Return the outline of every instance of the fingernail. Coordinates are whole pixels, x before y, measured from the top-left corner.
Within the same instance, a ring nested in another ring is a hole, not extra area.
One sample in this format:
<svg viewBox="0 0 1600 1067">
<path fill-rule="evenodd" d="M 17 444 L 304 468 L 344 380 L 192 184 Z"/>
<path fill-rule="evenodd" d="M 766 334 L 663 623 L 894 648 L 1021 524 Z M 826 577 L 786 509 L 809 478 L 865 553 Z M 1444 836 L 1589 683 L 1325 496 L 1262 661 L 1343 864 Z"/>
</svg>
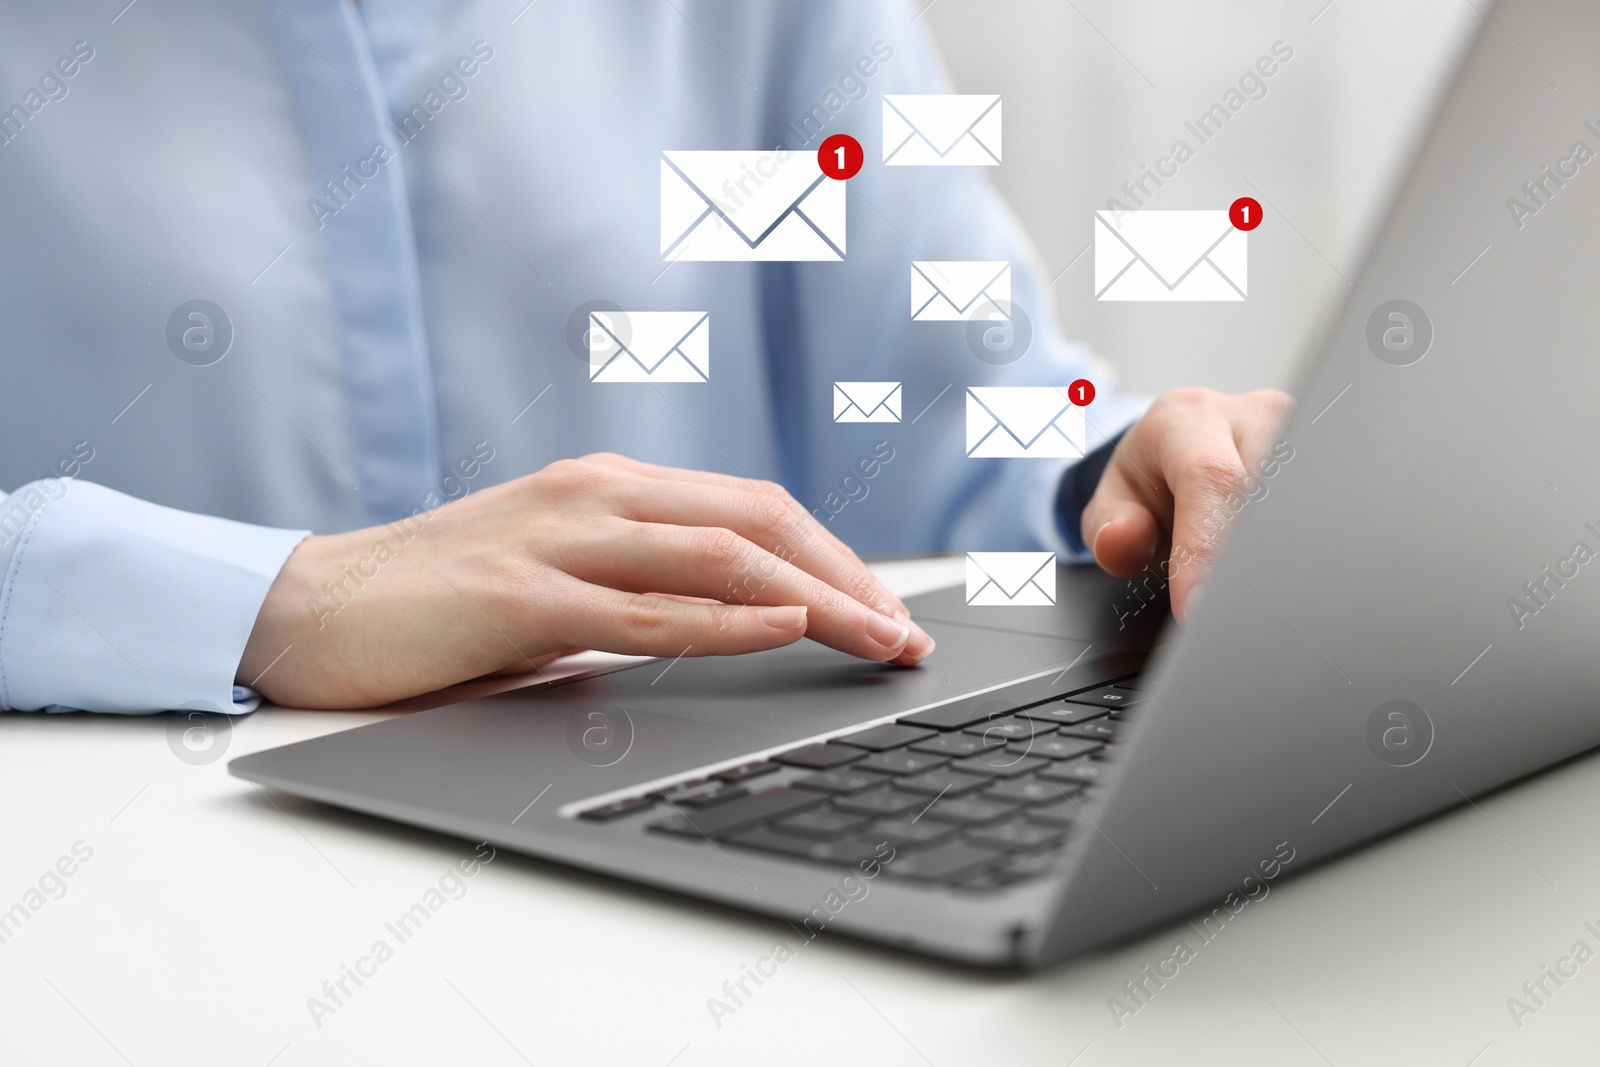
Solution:
<svg viewBox="0 0 1600 1067">
<path fill-rule="evenodd" d="M 918 663 L 927 658 L 934 650 L 936 646 L 934 639 L 914 623 L 910 623 L 911 633 L 902 654 L 897 661 L 907 665 Z"/>
<path fill-rule="evenodd" d="M 783 631 L 803 630 L 807 622 L 807 606 L 769 606 L 757 608 L 759 619 L 770 628 Z"/>
<path fill-rule="evenodd" d="M 1205 588 L 1204 582 L 1195 585 L 1190 589 L 1185 602 L 1184 615 L 1185 621 L 1190 619 L 1197 608 Z"/>
<path fill-rule="evenodd" d="M 1098 561 L 1099 557 L 1098 548 L 1098 541 L 1105 530 L 1112 524 L 1112 520 L 1107 520 L 1098 527 L 1090 543 L 1091 555 Z"/>
<path fill-rule="evenodd" d="M 910 624 L 897 622 L 878 614 L 868 614 L 867 619 L 867 635 L 890 652 L 897 652 L 907 644 L 911 631 Z"/>
</svg>

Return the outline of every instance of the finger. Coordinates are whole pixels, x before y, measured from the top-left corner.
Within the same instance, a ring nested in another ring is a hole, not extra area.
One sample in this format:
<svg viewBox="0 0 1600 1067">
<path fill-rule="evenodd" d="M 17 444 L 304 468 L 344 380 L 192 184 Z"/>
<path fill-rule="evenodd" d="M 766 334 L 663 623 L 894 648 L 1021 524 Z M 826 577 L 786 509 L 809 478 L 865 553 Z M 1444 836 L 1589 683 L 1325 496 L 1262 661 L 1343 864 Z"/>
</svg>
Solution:
<svg viewBox="0 0 1600 1067">
<path fill-rule="evenodd" d="M 1164 540 L 1163 527 L 1144 496 L 1129 480 L 1130 470 L 1126 458 L 1114 454 L 1084 512 L 1081 524 L 1081 536 L 1100 566 L 1115 577 L 1132 578 L 1156 559 Z"/>
<path fill-rule="evenodd" d="M 805 606 L 787 605 L 763 606 L 693 604 L 663 597 L 622 591 L 583 583 L 561 606 L 561 641 L 588 648 L 622 654 L 665 657 L 742 654 L 790 645 L 806 633 L 807 613 Z"/>
<path fill-rule="evenodd" d="M 1224 534 L 1240 500 L 1245 470 L 1231 427 L 1221 419 L 1197 420 L 1182 433 L 1164 435 L 1161 445 L 1160 466 L 1174 496 L 1169 573 L 1174 614 L 1179 621 L 1186 621 L 1191 599 L 1209 575 Z"/>
<path fill-rule="evenodd" d="M 777 501 L 792 516 L 792 523 L 786 532 L 784 555 L 804 550 L 816 555 L 828 548 L 840 557 L 840 566 L 865 576 L 877 593 L 877 599 L 886 601 L 909 618 L 909 612 L 903 601 L 884 585 L 846 544 L 828 530 L 781 486 L 776 483 L 703 471 L 690 470 L 656 465 L 609 453 L 586 457 L 586 460 L 632 473 L 646 479 L 719 488 L 730 492 L 756 495 Z M 707 523 L 673 519 L 665 520 L 684 525 L 702 525 Z M 777 551 L 777 546 L 764 544 L 770 550 Z"/>
<path fill-rule="evenodd" d="M 711 596 L 733 603 L 775 605 L 805 605 L 809 610 L 807 636 L 847 653 L 876 661 L 891 660 L 908 650 L 910 625 L 884 615 L 727 529 L 633 522 L 617 519 L 595 526 L 594 535 L 570 546 L 564 560 L 569 573 L 583 580 L 633 592 L 696 597 Z"/>
<path fill-rule="evenodd" d="M 934 641 L 913 622 L 908 619 L 900 619 L 911 627 L 912 634 L 901 654 L 887 662 L 899 666 L 914 666 L 929 655 L 934 647 Z M 694 597 L 663 593 L 648 594 L 670 599 L 685 603 L 724 606 L 722 601 L 705 597 Z M 918 646 L 917 636 L 920 632 L 926 639 L 926 647 Z"/>
<path fill-rule="evenodd" d="M 706 526 L 727 528 L 885 615 L 904 614 L 904 605 L 890 596 L 875 575 L 851 553 L 840 551 L 802 524 L 816 525 L 809 516 L 797 519 L 793 511 L 773 495 L 716 485 L 641 479 L 626 490 L 623 506 L 625 516 L 639 521 L 684 526 Z"/>
<path fill-rule="evenodd" d="M 796 523 L 791 540 L 798 544 L 809 544 L 814 538 L 831 548 L 849 564 L 865 572 L 876 586 L 880 596 L 896 606 L 903 613 L 910 615 L 903 601 L 884 585 L 846 544 L 824 526 L 780 485 L 776 483 L 703 471 L 659 466 L 620 456 L 606 455 L 607 462 L 640 475 L 661 480 L 709 486 L 770 497 L 779 501 L 793 514 Z"/>
<path fill-rule="evenodd" d="M 1236 445 L 1247 470 L 1252 477 L 1259 476 L 1281 430 L 1283 421 L 1292 407 L 1292 400 L 1287 394 L 1273 390 L 1262 390 L 1241 395 L 1236 400 L 1233 424 Z"/>
</svg>

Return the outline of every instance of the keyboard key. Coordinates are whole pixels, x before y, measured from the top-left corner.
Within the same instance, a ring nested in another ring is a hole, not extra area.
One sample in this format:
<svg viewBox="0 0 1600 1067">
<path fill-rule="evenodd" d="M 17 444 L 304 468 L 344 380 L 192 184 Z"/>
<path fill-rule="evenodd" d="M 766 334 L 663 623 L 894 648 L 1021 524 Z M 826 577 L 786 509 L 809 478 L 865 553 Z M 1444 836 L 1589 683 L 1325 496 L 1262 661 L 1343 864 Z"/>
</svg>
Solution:
<svg viewBox="0 0 1600 1067">
<path fill-rule="evenodd" d="M 977 845 L 1014 851 L 1035 851 L 1056 848 L 1062 841 L 1061 831 L 1054 828 L 1018 820 L 970 830 L 966 834 L 966 841 Z"/>
<path fill-rule="evenodd" d="M 904 716 L 898 721 L 902 724 L 944 730 L 954 730 L 1008 711 L 1017 706 L 1004 698 L 1004 689 L 996 692 L 967 698 Z"/>
<path fill-rule="evenodd" d="M 850 838 L 838 841 L 819 841 L 797 836 L 777 830 L 764 828 L 744 831 L 724 839 L 729 844 L 772 852 L 823 863 L 853 866 L 866 859 L 875 857 L 879 842 L 861 838 Z"/>
<path fill-rule="evenodd" d="M 947 767 L 899 779 L 896 783 L 897 789 L 930 795 L 957 796 L 979 789 L 992 781 L 990 777 L 951 772 Z"/>
<path fill-rule="evenodd" d="M 714 776 L 719 780 L 730 783 L 740 782 L 766 774 L 775 772 L 780 769 L 779 765 L 767 762 L 742 765 L 720 773 Z"/>
<path fill-rule="evenodd" d="M 1065 828 L 1072 825 L 1079 817 L 1078 809 L 1068 800 L 1059 800 L 1057 803 L 1032 807 L 1025 812 L 1025 817 L 1030 821 L 1057 828 Z M 1070 797 L 1076 792 L 1081 790 L 1081 784 L 1075 789 L 1062 785 L 1063 791 Z"/>
<path fill-rule="evenodd" d="M 889 781 L 888 776 L 860 771 L 852 768 L 845 768 L 812 775 L 797 780 L 792 784 L 802 788 L 835 793 L 856 793 Z"/>
<path fill-rule="evenodd" d="M 1057 728 L 1051 724 L 1018 716 L 1007 716 L 987 721 L 979 722 L 964 728 L 965 733 L 982 737 L 989 747 L 996 747 L 1004 741 L 1024 739 L 1054 732 Z"/>
<path fill-rule="evenodd" d="M 1023 804 L 1037 803 L 1061 799 L 1064 793 L 1058 790 L 1057 784 L 1049 781 L 1032 778 L 1021 778 L 994 783 L 983 792 L 983 798 Z"/>
<path fill-rule="evenodd" d="M 943 755 L 955 758 L 970 756 L 985 751 L 985 746 L 981 738 L 962 733 L 941 733 L 928 740 L 915 743 L 909 747 L 914 751 Z"/>
<path fill-rule="evenodd" d="M 1102 742 L 1058 735 L 1050 737 L 1034 739 L 1027 749 L 1029 755 L 1050 760 L 1075 760 L 1101 750 L 1104 746 Z M 1018 748 L 1022 748 L 1022 743 L 1017 743 Z"/>
<path fill-rule="evenodd" d="M 665 799 L 677 802 L 687 797 L 721 788 L 721 783 L 707 780 L 702 778 L 678 783 L 662 791 L 661 794 Z"/>
<path fill-rule="evenodd" d="M 1061 736 L 1109 742 L 1117 740 L 1117 727 L 1112 723 L 1105 720 L 1097 720 L 1086 723 L 1058 728 Z"/>
<path fill-rule="evenodd" d="M 1086 760 L 1080 760 L 1069 762 L 1059 762 L 1038 772 L 1036 777 L 1062 783 L 1091 784 L 1101 778 L 1103 769 L 1100 763 Z"/>
<path fill-rule="evenodd" d="M 878 791 L 838 797 L 835 801 L 835 806 L 838 810 L 879 816 L 891 816 L 918 809 L 927 804 L 927 798 L 886 789 Z"/>
<path fill-rule="evenodd" d="M 725 838 L 727 843 L 809 859 L 815 858 L 813 854 L 820 842 L 770 829 L 744 830 Z"/>
<path fill-rule="evenodd" d="M 829 840 L 843 837 L 871 820 L 870 816 L 825 809 L 812 809 L 786 818 L 775 823 L 773 828 L 778 831 L 805 837 Z"/>
<path fill-rule="evenodd" d="M 884 724 L 838 738 L 839 742 L 874 751 L 882 751 L 901 747 L 936 736 L 937 731 L 898 724 Z"/>
<path fill-rule="evenodd" d="M 598 821 L 605 821 L 645 810 L 653 806 L 657 798 L 651 795 L 628 798 L 597 808 L 590 809 L 579 814 L 581 818 Z"/>
<path fill-rule="evenodd" d="M 1009 881 L 1015 881 L 1047 874 L 1054 868 L 1058 861 L 1058 856 L 1050 850 L 1035 852 L 1018 852 L 1010 855 L 996 873 L 1005 877 Z"/>
<path fill-rule="evenodd" d="M 1128 678 L 1122 679 L 1114 683 L 1114 687 L 1136 691 L 1148 691 L 1148 685 L 1143 681 L 1142 677 L 1137 675 Z"/>
<path fill-rule="evenodd" d="M 856 765 L 854 769 L 894 775 L 908 775 L 921 773 L 943 765 L 949 762 L 947 757 L 934 754 L 906 750 L 877 753 Z"/>
<path fill-rule="evenodd" d="M 949 838 L 958 832 L 958 826 L 924 820 L 912 821 L 904 819 L 879 820 L 863 832 L 865 836 L 881 838 L 897 848 L 933 845 Z"/>
<path fill-rule="evenodd" d="M 719 837 L 767 819 L 777 819 L 823 803 L 828 797 L 814 791 L 781 788 L 747 796 L 705 809 L 683 811 L 676 817 L 688 824 L 680 828 L 670 820 L 650 826 L 668 833 L 685 833 L 691 836 Z"/>
<path fill-rule="evenodd" d="M 885 842 L 881 836 L 863 835 L 829 842 L 820 842 L 817 852 L 812 858 L 825 862 L 855 867 L 859 868 L 864 861 L 871 859 L 881 859 L 880 849 Z"/>
<path fill-rule="evenodd" d="M 884 872 L 900 877 L 939 881 L 953 880 L 976 868 L 995 863 L 1000 855 L 996 852 L 955 840 L 924 851 L 911 852 L 883 865 Z"/>
<path fill-rule="evenodd" d="M 1108 715 L 1110 711 L 1106 708 L 1062 701 L 1039 705 L 1019 712 L 1024 717 L 1064 725 L 1072 725 Z"/>
<path fill-rule="evenodd" d="M 686 807 L 697 808 L 709 807 L 749 795 L 749 790 L 742 786 L 726 786 L 722 788 L 700 793 L 674 801 Z"/>
<path fill-rule="evenodd" d="M 984 754 L 957 761 L 951 765 L 951 769 L 973 774 L 981 774 L 993 778 L 1007 778 L 1026 774 L 1049 765 L 1049 761 L 1027 753 L 1028 745 L 1041 742 L 1017 742 L 1005 749 L 992 750 Z"/>
<path fill-rule="evenodd" d="M 1060 672 L 1018 683 L 904 716 L 898 721 L 903 724 L 943 730 L 959 729 L 984 719 L 1006 714 L 1013 710 L 1049 700 L 1071 690 L 1072 686 L 1059 684 Z"/>
<path fill-rule="evenodd" d="M 1138 702 L 1140 696 L 1137 691 L 1108 685 L 1091 690 L 1073 694 L 1065 698 L 1067 702 L 1100 707 L 1128 707 Z"/>
<path fill-rule="evenodd" d="M 952 798 L 946 797 L 932 803 L 922 818 L 965 824 L 976 824 L 995 821 L 1016 812 L 1019 808 L 1016 804 L 978 798 Z"/>
<path fill-rule="evenodd" d="M 782 753 L 773 758 L 779 763 L 819 770 L 824 770 L 852 762 L 867 754 L 864 750 L 829 742 L 805 746 Z"/>
</svg>

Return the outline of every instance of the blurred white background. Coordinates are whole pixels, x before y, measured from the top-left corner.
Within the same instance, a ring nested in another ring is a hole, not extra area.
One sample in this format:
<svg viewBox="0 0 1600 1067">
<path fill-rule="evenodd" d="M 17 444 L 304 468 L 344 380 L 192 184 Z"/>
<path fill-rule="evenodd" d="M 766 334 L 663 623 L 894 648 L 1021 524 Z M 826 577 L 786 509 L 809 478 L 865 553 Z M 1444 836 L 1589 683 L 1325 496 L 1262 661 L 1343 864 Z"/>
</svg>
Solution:
<svg viewBox="0 0 1600 1067">
<path fill-rule="evenodd" d="M 1264 205 L 1264 223 L 1250 235 L 1249 299 L 1242 303 L 1097 303 L 1093 296 L 1093 252 L 1084 253 L 1051 287 L 1067 335 L 1084 340 L 1116 369 L 1122 388 L 1149 393 L 1192 383 L 1233 391 L 1268 386 L 1289 387 L 1323 316 L 1335 311 L 1371 226 L 1472 24 L 1482 18 L 1471 0 L 957 0 L 935 0 L 918 21 L 933 31 L 957 91 L 1004 94 L 1004 163 L 990 173 L 1034 239 L 1047 279 L 1054 278 L 1091 243 L 1093 214 L 1182 137 L 1196 153 L 1147 205 L 1154 208 L 1225 208 L 1238 196 L 1253 196 Z M 1249 102 L 1205 145 L 1183 127 L 1210 108 L 1279 40 L 1294 51 L 1266 83 L 1267 94 Z"/>
</svg>

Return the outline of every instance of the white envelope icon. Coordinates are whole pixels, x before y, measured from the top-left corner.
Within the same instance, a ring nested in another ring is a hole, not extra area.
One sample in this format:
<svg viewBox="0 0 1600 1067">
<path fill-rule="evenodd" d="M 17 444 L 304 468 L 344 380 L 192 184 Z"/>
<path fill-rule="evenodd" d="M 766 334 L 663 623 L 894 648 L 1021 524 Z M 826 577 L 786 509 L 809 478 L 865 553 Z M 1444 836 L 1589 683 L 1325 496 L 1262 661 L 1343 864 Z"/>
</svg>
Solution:
<svg viewBox="0 0 1600 1067">
<path fill-rule="evenodd" d="M 1072 403 L 1065 388 L 1046 386 L 1042 387 L 968 387 L 966 402 L 966 453 L 969 458 L 1078 458 L 1086 455 L 1087 425 L 1084 410 Z"/>
<path fill-rule="evenodd" d="M 997 95 L 885 95 L 882 106 L 883 128 L 883 163 L 887 165 L 916 166 L 993 166 L 1001 163 L 1001 98 Z"/>
<path fill-rule="evenodd" d="M 1009 316 L 1011 292 L 1011 270 L 1008 262 L 972 261 L 914 261 L 911 265 L 911 319 L 918 321 L 966 321 L 976 309 L 993 305 Z"/>
<path fill-rule="evenodd" d="M 590 380 L 596 382 L 706 382 L 709 374 L 709 314 L 702 312 L 617 312 L 595 311 L 590 314 L 588 337 L 590 360 Z"/>
<path fill-rule="evenodd" d="M 835 382 L 833 394 L 833 421 L 844 423 L 869 423 L 900 422 L 902 415 L 902 382 Z"/>
<path fill-rule="evenodd" d="M 966 558 L 966 603 L 970 606 L 1048 606 L 1056 603 L 1056 580 L 1055 557 L 1052 552 L 968 552 Z"/>
<path fill-rule="evenodd" d="M 845 183 L 825 176 L 814 153 L 765 151 L 664 151 L 660 163 L 661 253 L 667 261 L 790 261 L 843 259 L 845 248 Z"/>
<path fill-rule="evenodd" d="M 1233 226 L 1226 210 L 1141 210 L 1120 212 L 1098 211 L 1095 226 L 1095 292 L 1098 300 L 1137 301 L 1236 301 L 1245 299 L 1247 291 L 1247 234 Z"/>
</svg>

